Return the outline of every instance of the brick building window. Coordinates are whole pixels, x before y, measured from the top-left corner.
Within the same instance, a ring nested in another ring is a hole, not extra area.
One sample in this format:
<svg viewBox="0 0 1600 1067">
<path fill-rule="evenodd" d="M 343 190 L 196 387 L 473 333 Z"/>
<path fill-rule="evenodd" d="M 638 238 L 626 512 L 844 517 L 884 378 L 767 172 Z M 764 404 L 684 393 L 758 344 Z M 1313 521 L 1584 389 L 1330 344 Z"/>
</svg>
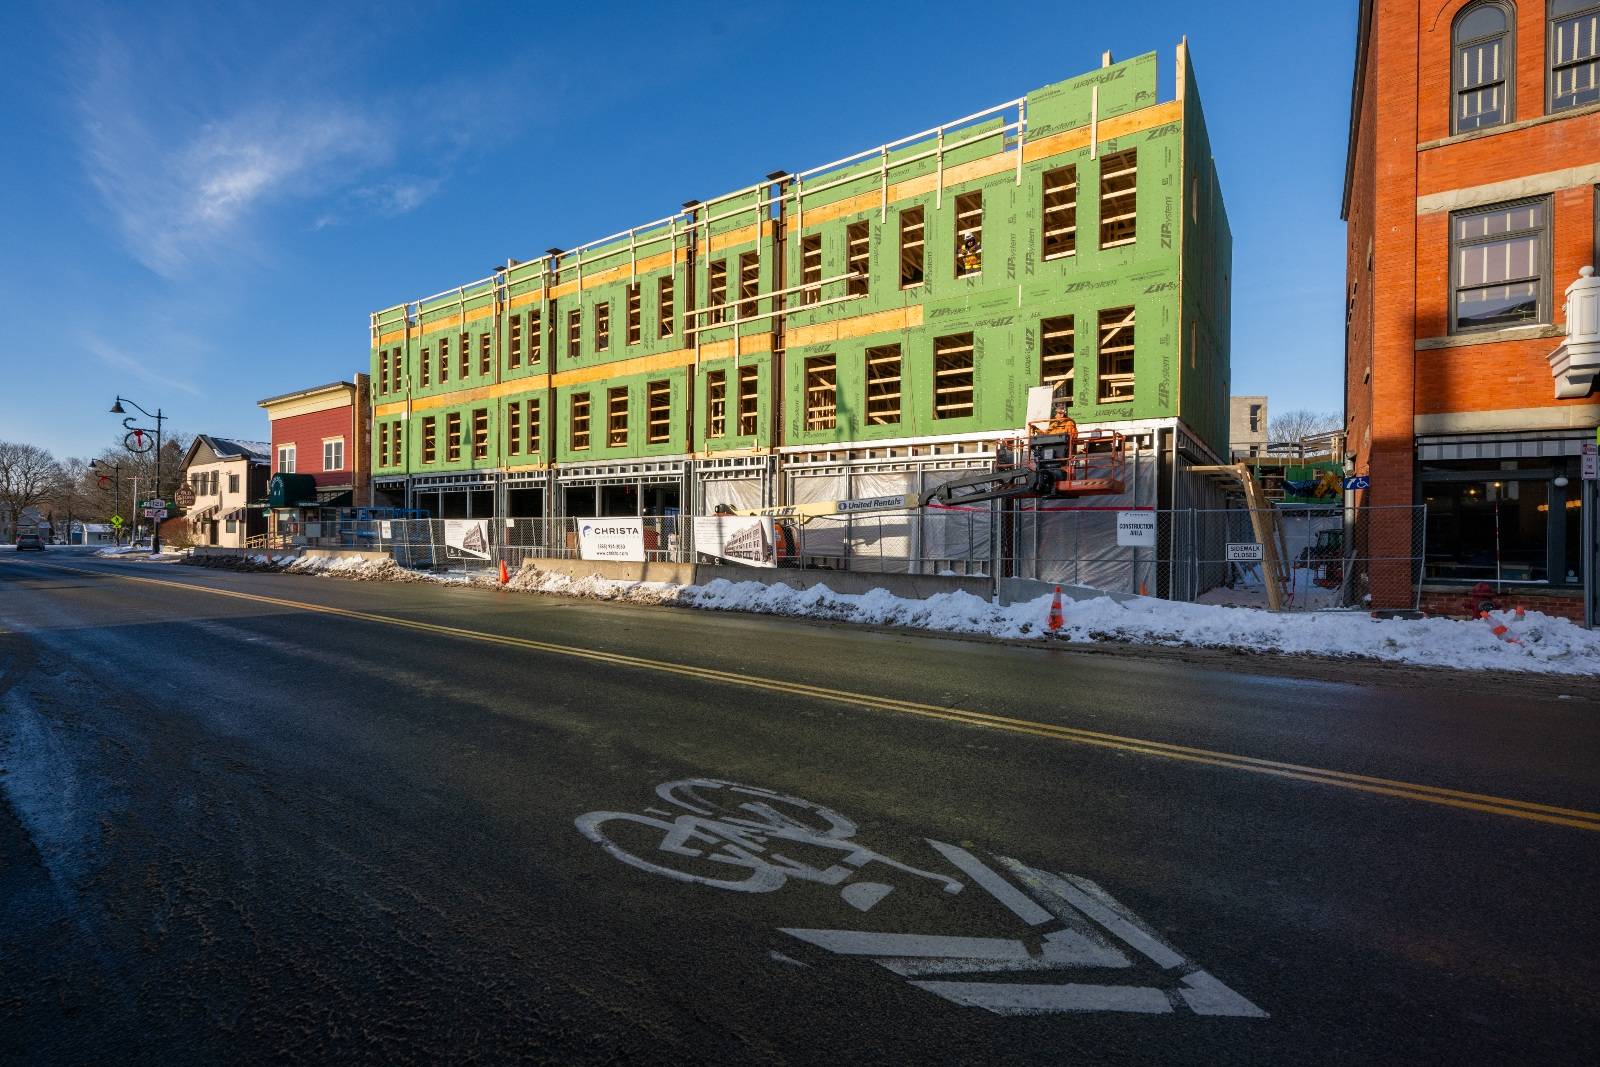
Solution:
<svg viewBox="0 0 1600 1067">
<path fill-rule="evenodd" d="M 1453 90 L 1452 133 L 1460 133 L 1494 126 L 1510 121 L 1514 55 L 1509 11 L 1500 3 L 1489 0 L 1470 5 L 1459 13 L 1453 25 Z"/>
<path fill-rule="evenodd" d="M 463 440 L 462 419 L 460 412 L 453 412 L 446 415 L 446 461 L 451 463 L 460 461 Z"/>
<path fill-rule="evenodd" d="M 624 447 L 628 444 L 629 416 L 629 391 L 625 386 L 608 389 L 607 400 L 607 447 Z"/>
<path fill-rule="evenodd" d="M 1451 216 L 1451 283 L 1453 290 L 1450 327 L 1453 333 L 1546 321 L 1549 286 L 1548 199 L 1539 199 L 1456 213 Z"/>
<path fill-rule="evenodd" d="M 571 395 L 569 424 L 570 446 L 572 450 L 587 450 L 590 446 L 590 393 L 579 393 Z"/>
<path fill-rule="evenodd" d="M 1137 149 L 1130 149 L 1123 152 L 1102 157 L 1100 178 L 1101 248 L 1109 248 L 1133 243 L 1136 239 L 1137 205 Z"/>
<path fill-rule="evenodd" d="M 756 366 L 740 367 L 738 381 L 738 435 L 747 437 L 756 435 L 758 428 L 759 373 Z"/>
<path fill-rule="evenodd" d="M 1040 383 L 1052 387 L 1052 397 L 1060 396 L 1070 405 L 1074 389 L 1075 326 L 1072 315 L 1040 320 Z"/>
<path fill-rule="evenodd" d="M 1098 321 L 1099 403 L 1131 402 L 1134 398 L 1135 372 L 1135 309 L 1130 307 L 1099 311 Z"/>
<path fill-rule="evenodd" d="M 975 359 L 974 336 L 972 332 L 936 338 L 934 344 L 933 414 L 936 419 L 971 417 L 975 411 Z"/>
<path fill-rule="evenodd" d="M 671 383 L 667 380 L 657 380 L 649 383 L 647 387 L 647 439 L 649 443 L 666 443 L 670 438 L 671 416 Z"/>
<path fill-rule="evenodd" d="M 422 452 L 421 463 L 426 464 L 433 464 L 437 457 L 437 418 L 433 416 L 424 416 L 422 423 Z"/>
<path fill-rule="evenodd" d="M 1068 166 L 1047 172 L 1043 175 L 1042 200 L 1043 259 L 1050 260 L 1072 254 L 1075 250 L 1077 191 L 1076 166 Z"/>
<path fill-rule="evenodd" d="M 724 370 L 708 372 L 706 389 L 707 401 L 707 437 L 712 438 L 720 438 L 726 435 L 727 374 Z"/>
<path fill-rule="evenodd" d="M 900 284 L 902 288 L 921 284 L 924 278 L 925 248 L 925 213 L 922 207 L 901 210 L 899 217 L 899 232 Z"/>
<path fill-rule="evenodd" d="M 1550 111 L 1554 111 L 1600 102 L 1600 4 L 1592 0 L 1549 0 L 1549 35 L 1547 49 L 1549 59 Z"/>
<path fill-rule="evenodd" d="M 804 399 L 804 428 L 808 431 L 831 429 L 837 426 L 837 358 L 831 354 L 806 358 L 804 365 L 805 384 Z"/>
<path fill-rule="evenodd" d="M 487 459 L 489 452 L 489 414 L 487 408 L 482 408 L 473 410 L 472 421 L 472 459 Z"/>
<path fill-rule="evenodd" d="M 901 418 L 901 385 L 902 377 L 900 344 L 868 348 L 865 353 L 866 406 L 866 421 L 868 425 L 884 425 L 898 423 Z"/>
<path fill-rule="evenodd" d="M 867 296 L 869 291 L 870 257 L 870 231 L 868 222 L 850 223 L 846 229 L 846 271 L 850 276 L 846 284 L 846 293 L 850 296 Z"/>
</svg>

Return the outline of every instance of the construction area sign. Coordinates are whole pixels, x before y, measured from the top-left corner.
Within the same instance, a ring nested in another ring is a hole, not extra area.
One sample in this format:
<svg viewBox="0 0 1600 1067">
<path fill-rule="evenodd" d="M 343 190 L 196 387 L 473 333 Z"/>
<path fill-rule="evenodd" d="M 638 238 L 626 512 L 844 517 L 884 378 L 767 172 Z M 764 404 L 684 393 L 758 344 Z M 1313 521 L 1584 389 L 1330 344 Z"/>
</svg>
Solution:
<svg viewBox="0 0 1600 1067">
<path fill-rule="evenodd" d="M 490 545 L 488 531 L 488 519 L 446 519 L 443 524 L 447 557 L 459 558 L 490 559 Z"/>
<path fill-rule="evenodd" d="M 1117 544 L 1121 547 L 1142 547 L 1155 548 L 1157 544 L 1157 519 L 1154 512 L 1136 511 L 1122 511 L 1117 513 Z"/>
<path fill-rule="evenodd" d="M 1262 544 L 1254 542 L 1246 543 L 1226 543 L 1226 559 L 1230 562 L 1261 562 L 1264 558 L 1264 549 Z"/>
<path fill-rule="evenodd" d="M 772 568 L 777 566 L 772 517 L 744 516 L 700 516 L 693 519 L 694 544 L 697 552 L 725 561 L 747 566 Z"/>
<path fill-rule="evenodd" d="M 640 518 L 586 518 L 578 520 L 579 548 L 583 560 L 607 560 L 631 562 L 645 562 L 643 523 Z"/>
</svg>

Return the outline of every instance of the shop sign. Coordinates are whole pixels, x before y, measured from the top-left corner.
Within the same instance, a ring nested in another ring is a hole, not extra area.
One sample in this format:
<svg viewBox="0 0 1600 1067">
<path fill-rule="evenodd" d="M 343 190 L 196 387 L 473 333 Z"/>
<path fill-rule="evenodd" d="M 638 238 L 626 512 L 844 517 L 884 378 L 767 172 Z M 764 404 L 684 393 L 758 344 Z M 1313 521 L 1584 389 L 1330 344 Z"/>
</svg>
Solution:
<svg viewBox="0 0 1600 1067">
<path fill-rule="evenodd" d="M 646 560 L 642 520 L 638 518 L 584 518 L 578 520 L 580 558 L 587 560 L 606 560 L 632 562 L 642 562 Z"/>
<path fill-rule="evenodd" d="M 693 519 L 694 544 L 697 552 L 729 562 L 754 567 L 777 567 L 777 556 L 774 543 L 774 528 L 772 517 L 748 516 L 700 516 Z"/>
</svg>

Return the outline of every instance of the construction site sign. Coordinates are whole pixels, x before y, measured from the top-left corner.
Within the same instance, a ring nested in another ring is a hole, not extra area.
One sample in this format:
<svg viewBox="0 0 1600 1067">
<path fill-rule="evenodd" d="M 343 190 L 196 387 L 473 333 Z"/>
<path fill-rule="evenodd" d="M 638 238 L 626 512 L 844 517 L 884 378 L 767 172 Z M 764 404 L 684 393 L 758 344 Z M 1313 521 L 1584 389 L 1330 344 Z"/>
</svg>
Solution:
<svg viewBox="0 0 1600 1067">
<path fill-rule="evenodd" d="M 777 567 L 777 557 L 774 542 L 773 520 L 768 516 L 698 516 L 693 519 L 694 546 L 700 553 L 733 563 L 757 567 Z"/>
<path fill-rule="evenodd" d="M 587 518 L 578 520 L 580 558 L 587 560 L 607 560 L 633 562 L 645 562 L 643 522 L 638 518 Z"/>
<path fill-rule="evenodd" d="M 1157 518 L 1155 512 L 1139 511 L 1122 511 L 1117 513 L 1117 544 L 1121 547 L 1142 547 L 1155 548 L 1157 544 Z"/>
<path fill-rule="evenodd" d="M 446 519 L 444 523 L 444 535 L 447 557 L 485 559 L 490 559 L 488 528 L 488 519 Z"/>
<path fill-rule="evenodd" d="M 1261 562 L 1264 558 L 1264 548 L 1262 544 L 1254 542 L 1246 543 L 1226 543 L 1226 558 L 1228 562 Z"/>
</svg>

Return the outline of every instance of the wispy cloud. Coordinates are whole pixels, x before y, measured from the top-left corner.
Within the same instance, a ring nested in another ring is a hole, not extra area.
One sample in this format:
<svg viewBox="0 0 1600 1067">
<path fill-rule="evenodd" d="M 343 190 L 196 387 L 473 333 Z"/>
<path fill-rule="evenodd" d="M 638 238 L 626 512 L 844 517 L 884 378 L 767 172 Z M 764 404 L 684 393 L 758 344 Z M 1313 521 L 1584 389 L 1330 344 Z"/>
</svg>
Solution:
<svg viewBox="0 0 1600 1067">
<path fill-rule="evenodd" d="M 176 278 L 193 265 L 262 252 L 260 226 L 275 210 L 292 208 L 316 219 L 315 229 L 358 215 L 391 217 L 415 210 L 441 189 L 445 175 L 391 174 L 404 111 L 392 101 L 365 99 L 306 82 L 305 48 L 285 48 L 282 55 L 260 57 L 248 77 L 229 70 L 185 69 L 185 64 L 209 49 L 167 46 L 168 55 L 135 50 L 138 39 L 89 18 L 73 42 L 83 162 L 91 184 L 129 254 L 159 275 Z M 458 149 L 436 154 L 445 165 Z"/>
<path fill-rule="evenodd" d="M 202 396 L 201 391 L 191 383 L 164 375 L 153 369 L 150 358 L 137 356 L 92 333 L 87 333 L 80 339 L 84 349 L 106 366 L 131 375 L 144 383 L 181 392 L 194 397 Z"/>
</svg>

